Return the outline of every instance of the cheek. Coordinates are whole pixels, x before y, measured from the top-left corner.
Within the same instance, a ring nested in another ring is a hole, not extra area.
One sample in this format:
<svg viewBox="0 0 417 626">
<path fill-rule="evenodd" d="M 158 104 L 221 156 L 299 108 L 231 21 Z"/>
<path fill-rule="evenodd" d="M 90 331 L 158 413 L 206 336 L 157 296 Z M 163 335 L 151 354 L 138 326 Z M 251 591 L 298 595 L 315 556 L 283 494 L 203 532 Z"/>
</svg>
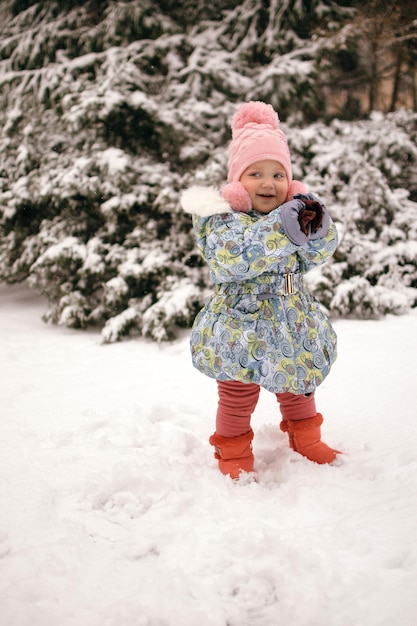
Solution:
<svg viewBox="0 0 417 626">
<path fill-rule="evenodd" d="M 286 199 L 288 194 L 289 188 L 289 186 L 287 182 L 284 184 L 280 185 L 278 191 L 278 195 L 283 198 Z"/>
<path fill-rule="evenodd" d="M 250 183 L 243 183 L 243 185 L 248 193 L 252 197 L 255 195 L 256 191 L 256 184 L 252 183 L 248 182 Z"/>
</svg>

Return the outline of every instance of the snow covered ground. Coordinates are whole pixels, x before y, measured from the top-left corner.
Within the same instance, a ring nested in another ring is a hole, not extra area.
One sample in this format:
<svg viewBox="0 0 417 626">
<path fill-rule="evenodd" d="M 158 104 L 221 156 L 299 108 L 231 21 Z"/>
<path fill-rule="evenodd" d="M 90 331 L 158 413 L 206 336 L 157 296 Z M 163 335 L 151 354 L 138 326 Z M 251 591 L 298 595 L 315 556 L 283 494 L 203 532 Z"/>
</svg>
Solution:
<svg viewBox="0 0 417 626">
<path fill-rule="evenodd" d="M 85 333 L 45 325 L 40 318 L 45 303 L 24 288 L 0 286 L 0 626 L 290 626 L 417 626 L 417 366 L 417 314 L 377 321 L 338 321 L 339 358 L 331 374 L 317 395 L 318 407 L 325 416 L 324 439 L 345 452 L 340 467 L 316 466 L 288 449 L 285 435 L 278 429 L 279 411 L 273 396 L 263 391 L 253 422 L 259 482 L 237 486 L 218 472 L 207 438 L 213 431 L 216 402 L 215 383 L 192 369 L 188 351 L 188 332 L 174 343 L 160 346 L 140 339 L 102 346 L 99 333 Z"/>
</svg>

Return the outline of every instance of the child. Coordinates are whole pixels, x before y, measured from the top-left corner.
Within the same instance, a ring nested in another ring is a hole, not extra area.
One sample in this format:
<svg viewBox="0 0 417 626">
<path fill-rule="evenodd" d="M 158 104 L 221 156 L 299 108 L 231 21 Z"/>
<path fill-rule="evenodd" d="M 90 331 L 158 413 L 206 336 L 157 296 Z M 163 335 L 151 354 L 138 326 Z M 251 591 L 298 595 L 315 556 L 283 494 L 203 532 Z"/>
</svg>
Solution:
<svg viewBox="0 0 417 626">
<path fill-rule="evenodd" d="M 326 261 L 334 252 L 337 244 L 336 229 L 325 207 L 297 181 L 293 181 L 290 155 L 285 135 L 279 127 L 279 118 L 272 106 L 261 102 L 249 102 L 241 106 L 232 120 L 232 139 L 229 150 L 228 182 L 221 195 L 212 188 L 192 187 L 184 192 L 181 200 L 184 210 L 193 214 L 193 223 L 199 250 L 209 267 L 216 290 L 195 319 L 191 336 L 192 363 L 198 370 L 217 381 L 219 397 L 215 433 L 210 437 L 221 472 L 237 480 L 242 472 L 254 472 L 251 420 L 262 387 L 276 395 L 282 416 L 281 430 L 288 433 L 291 448 L 316 463 L 331 463 L 339 452 L 321 441 L 322 415 L 316 411 L 314 391 L 328 374 L 336 356 L 336 335 L 329 321 L 303 283 L 303 274 Z"/>
</svg>

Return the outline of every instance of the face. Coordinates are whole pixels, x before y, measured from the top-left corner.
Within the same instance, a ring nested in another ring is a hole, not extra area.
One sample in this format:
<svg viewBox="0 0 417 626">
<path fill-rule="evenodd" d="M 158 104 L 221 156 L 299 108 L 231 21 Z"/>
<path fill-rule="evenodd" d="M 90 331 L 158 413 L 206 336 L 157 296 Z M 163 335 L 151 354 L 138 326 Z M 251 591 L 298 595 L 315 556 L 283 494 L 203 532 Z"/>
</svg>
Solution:
<svg viewBox="0 0 417 626">
<path fill-rule="evenodd" d="M 286 200 L 289 184 L 284 168 L 278 161 L 272 160 L 261 160 L 250 165 L 241 175 L 240 181 L 248 192 L 252 202 L 252 208 L 261 213 L 266 214 L 281 205 Z"/>
</svg>

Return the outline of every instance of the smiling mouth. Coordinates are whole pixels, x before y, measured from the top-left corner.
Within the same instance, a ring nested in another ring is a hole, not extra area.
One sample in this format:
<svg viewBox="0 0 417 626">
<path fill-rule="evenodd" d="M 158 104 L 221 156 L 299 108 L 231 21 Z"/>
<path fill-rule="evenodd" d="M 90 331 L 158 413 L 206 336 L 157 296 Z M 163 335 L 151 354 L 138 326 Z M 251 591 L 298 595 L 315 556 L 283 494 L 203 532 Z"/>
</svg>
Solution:
<svg viewBox="0 0 417 626">
<path fill-rule="evenodd" d="M 266 199 L 273 198 L 276 196 L 274 194 L 258 194 L 259 197 L 264 198 L 268 198 Z"/>
</svg>

